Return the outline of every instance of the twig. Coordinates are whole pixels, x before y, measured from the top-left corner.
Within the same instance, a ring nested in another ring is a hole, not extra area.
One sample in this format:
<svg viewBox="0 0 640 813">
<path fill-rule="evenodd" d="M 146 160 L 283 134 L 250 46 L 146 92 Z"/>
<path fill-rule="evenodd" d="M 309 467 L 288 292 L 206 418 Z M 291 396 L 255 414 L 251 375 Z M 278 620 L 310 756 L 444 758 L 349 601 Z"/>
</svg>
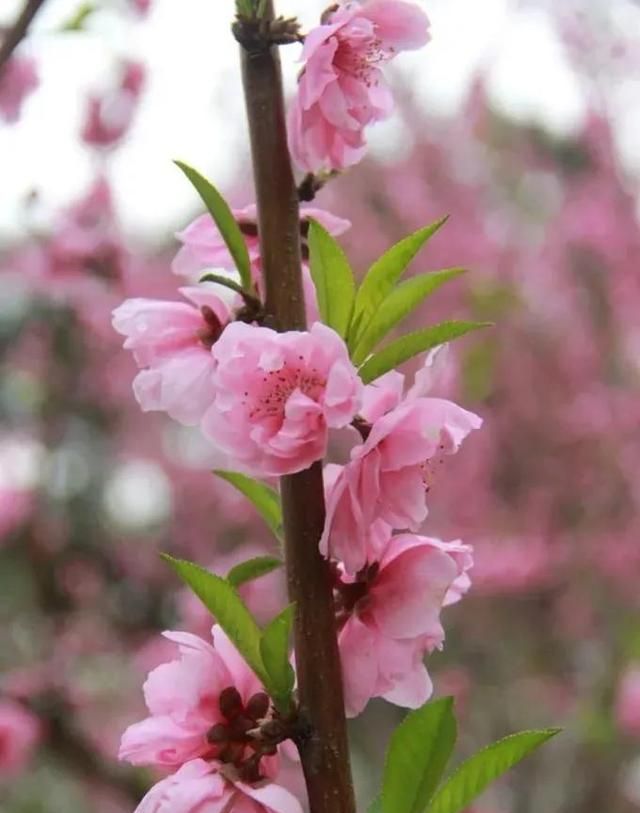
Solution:
<svg viewBox="0 0 640 813">
<path fill-rule="evenodd" d="M 0 44 L 0 75 L 17 47 L 27 35 L 30 26 L 36 15 L 44 4 L 45 0 L 27 0 L 23 10 L 12 27 L 9 28 L 5 33 Z"/>
<path fill-rule="evenodd" d="M 287 575 L 290 596 L 296 605 L 295 646 L 302 733 L 296 738 L 306 783 L 311 813 L 356 813 L 350 768 L 340 662 L 337 643 L 330 568 L 319 552 L 318 545 L 325 519 L 322 468 L 319 461 L 308 470 L 281 478 Z M 241 48 L 244 87 L 250 134 L 257 202 L 262 265 L 266 292 L 266 322 L 278 330 L 305 330 L 306 324 L 301 273 L 300 227 L 298 197 L 287 144 L 284 104 L 279 56 L 274 46 L 260 49 Z M 273 1 L 267 0 L 265 11 L 268 20 L 274 20 Z M 246 39 L 236 26 L 234 33 L 241 42 Z"/>
</svg>

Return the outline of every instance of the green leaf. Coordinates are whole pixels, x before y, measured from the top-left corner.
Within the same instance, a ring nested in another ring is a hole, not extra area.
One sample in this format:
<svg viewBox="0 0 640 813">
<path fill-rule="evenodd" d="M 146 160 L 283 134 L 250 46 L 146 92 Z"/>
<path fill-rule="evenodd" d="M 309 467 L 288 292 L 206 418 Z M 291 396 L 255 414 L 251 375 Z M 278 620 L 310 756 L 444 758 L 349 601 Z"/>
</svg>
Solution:
<svg viewBox="0 0 640 813">
<path fill-rule="evenodd" d="M 453 711 L 453 698 L 447 697 L 427 704 L 409 714 L 393 733 L 387 755 L 383 779 L 382 798 L 382 813 L 423 813 L 439 782 L 455 743 L 456 737 L 456 723 Z"/>
<path fill-rule="evenodd" d="M 461 813 L 492 782 L 552 737 L 559 733 L 560 728 L 535 731 L 525 731 L 507 737 L 485 748 L 463 763 L 440 788 L 425 813 Z"/>
<path fill-rule="evenodd" d="M 386 252 L 372 265 L 361 284 L 355 300 L 352 322 L 349 331 L 348 342 L 350 350 L 355 347 L 381 304 L 386 298 L 413 259 L 430 238 L 438 231 L 448 218 L 447 216 L 419 230 L 400 241 Z"/>
<path fill-rule="evenodd" d="M 97 9 L 95 4 L 90 2 L 83 2 L 67 21 L 63 23 L 59 30 L 62 32 L 78 32 L 83 30 L 86 21 Z"/>
<path fill-rule="evenodd" d="M 384 336 L 430 295 L 446 282 L 465 272 L 463 268 L 452 268 L 423 274 L 412 278 L 402 283 L 392 291 L 382 303 L 362 334 L 352 354 L 352 359 L 355 364 L 361 364 Z"/>
<path fill-rule="evenodd" d="M 176 165 L 180 168 L 190 181 L 198 193 L 217 226 L 223 239 L 227 246 L 240 276 L 243 289 L 249 292 L 253 291 L 253 286 L 250 267 L 250 261 L 245 239 L 237 223 L 227 202 L 214 186 L 196 170 L 181 161 L 175 161 Z"/>
<path fill-rule="evenodd" d="M 237 13 L 247 16 L 252 16 L 254 9 L 254 4 L 253 0 L 236 0 L 236 9 Z"/>
<path fill-rule="evenodd" d="M 264 484 L 245 475 L 236 472 L 220 470 L 215 470 L 214 474 L 233 485 L 238 490 L 247 497 L 258 511 L 274 534 L 278 539 L 282 540 L 282 512 L 279 494 L 275 490 Z"/>
<path fill-rule="evenodd" d="M 370 805 L 368 809 L 368 813 L 383 813 L 382 800 L 379 795 Z"/>
<path fill-rule="evenodd" d="M 441 323 L 422 330 L 407 334 L 392 342 L 379 352 L 370 357 L 359 370 L 359 375 L 365 384 L 369 383 L 413 357 L 434 347 L 462 336 L 474 330 L 492 325 L 487 322 L 473 322 L 451 321 Z"/>
<path fill-rule="evenodd" d="M 344 338 L 348 330 L 355 297 L 355 282 L 351 267 L 341 247 L 318 221 L 310 220 L 308 240 L 310 257 L 310 271 L 316 289 L 319 310 L 322 320 Z"/>
<path fill-rule="evenodd" d="M 283 565 L 282 560 L 269 556 L 259 556 L 241 563 L 232 568 L 227 574 L 226 579 L 233 587 L 237 588 L 248 582 L 264 576 Z"/>
<path fill-rule="evenodd" d="M 254 619 L 235 589 L 228 581 L 188 561 L 175 559 L 163 553 L 163 558 L 171 565 L 180 577 L 200 599 L 215 617 L 217 622 L 231 640 L 247 663 L 268 690 L 269 682 L 260 651 L 261 631 Z"/>
<path fill-rule="evenodd" d="M 290 605 L 270 622 L 264 630 L 260 643 L 260 651 L 270 682 L 271 695 L 277 708 L 283 713 L 289 712 L 291 694 L 294 686 L 295 678 L 294 672 L 289 660 L 289 641 L 294 618 L 295 606 Z"/>
</svg>

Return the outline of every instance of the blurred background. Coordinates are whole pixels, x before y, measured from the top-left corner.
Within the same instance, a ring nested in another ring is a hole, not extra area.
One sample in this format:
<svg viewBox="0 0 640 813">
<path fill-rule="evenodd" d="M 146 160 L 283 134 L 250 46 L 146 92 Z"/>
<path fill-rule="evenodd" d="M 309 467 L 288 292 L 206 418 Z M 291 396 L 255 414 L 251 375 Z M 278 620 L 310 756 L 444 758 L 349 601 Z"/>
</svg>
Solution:
<svg viewBox="0 0 640 813">
<path fill-rule="evenodd" d="M 447 539 L 460 537 L 477 547 L 473 592 L 444 616 L 447 646 L 429 662 L 437 693 L 457 696 L 462 754 L 516 729 L 561 724 L 565 733 L 484 797 L 473 813 L 626 813 L 640 808 L 640 303 L 640 4 L 631 0 L 424 0 L 434 40 L 424 51 L 400 56 L 390 70 L 398 104 L 393 118 L 371 131 L 369 157 L 320 193 L 319 204 L 354 223 L 342 241 L 360 272 L 394 240 L 448 212 L 452 218 L 413 265 L 414 272 L 462 264 L 471 271 L 430 300 L 414 324 L 452 316 L 494 320 L 496 328 L 455 344 L 440 392 L 484 416 L 485 425 L 437 475 L 426 532 Z M 0 805 L 1 813 L 124 813 L 132 810 L 152 776 L 119 766 L 114 756 L 123 727 L 144 715 L 140 686 L 147 671 L 173 654 L 157 633 L 169 627 L 207 634 L 208 618 L 181 590 L 156 554 L 167 550 L 225 572 L 238 560 L 271 548 L 271 540 L 252 509 L 208 472 L 214 456 L 198 436 L 161 415 L 141 415 L 130 388 L 135 368 L 110 325 L 110 311 L 128 295 L 172 298 L 181 282 L 169 269 L 178 245 L 173 235 L 200 212 L 193 192 L 170 161 L 177 157 L 201 169 L 240 206 L 253 201 L 236 48 L 228 32 L 232 0 L 46 0 L 11 69 L 22 73 L 23 100 L 8 93 L 8 69 L 0 79 Z M 375 701 L 353 725 L 354 767 L 362 805 L 373 797 L 387 737 L 403 712 Z M 262 618 L 270 618 L 284 601 L 281 577 L 272 574 L 249 587 L 245 598 Z M 324 2 L 282 0 L 277 7 L 313 26 Z M 0 0 L 0 36 L 22 8 L 22 0 Z M 294 86 L 299 47 L 282 49 L 288 89 Z"/>
</svg>

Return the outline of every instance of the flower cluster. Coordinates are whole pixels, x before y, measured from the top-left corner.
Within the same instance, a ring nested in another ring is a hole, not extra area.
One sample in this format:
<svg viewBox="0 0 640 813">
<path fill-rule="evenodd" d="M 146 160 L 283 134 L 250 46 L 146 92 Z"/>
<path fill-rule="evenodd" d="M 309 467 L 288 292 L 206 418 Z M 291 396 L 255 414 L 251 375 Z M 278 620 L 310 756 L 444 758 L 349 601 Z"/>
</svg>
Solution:
<svg viewBox="0 0 640 813">
<path fill-rule="evenodd" d="M 195 425 L 230 462 L 230 468 L 252 477 L 269 478 L 298 473 L 327 458 L 330 430 L 350 428 L 356 441 L 347 464 L 325 466 L 326 524 L 317 545 L 328 562 L 347 716 L 359 715 L 373 696 L 414 709 L 429 699 L 432 687 L 424 657 L 444 644 L 441 609 L 459 600 L 469 587 L 472 547 L 417 534 L 427 514 L 427 495 L 439 462 L 456 451 L 482 420 L 454 403 L 428 395 L 438 352 L 432 352 L 406 393 L 403 374 L 393 371 L 366 385 L 350 356 L 349 328 L 339 333 L 319 318 L 319 300 L 307 265 L 310 219 L 322 224 L 322 240 L 343 232 L 350 224 L 319 209 L 302 209 L 299 221 L 309 330 L 277 332 L 264 325 L 264 286 L 256 206 L 231 211 L 236 222 L 230 235 L 228 223 L 203 214 L 177 235 L 182 244 L 172 268 L 192 284 L 180 289 L 187 302 L 129 299 L 114 311 L 113 323 L 140 368 L 133 388 L 143 410 L 162 410 L 181 423 Z M 143 687 L 150 717 L 125 731 L 119 756 L 137 765 L 152 765 L 175 771 L 149 791 L 137 813 L 205 810 L 298 813 L 299 802 L 273 781 L 278 777 L 279 745 L 292 735 L 257 679 L 219 627 L 213 627 L 214 647 L 188 633 L 164 633 L 180 647 L 180 659 L 156 668 Z M 419 47 L 428 40 L 428 20 L 416 6 L 397 0 L 347 2 L 324 13 L 321 26 L 306 37 L 300 91 L 291 112 L 291 152 L 308 171 L 342 169 L 363 157 L 365 127 L 389 114 L 392 104 L 380 67 L 402 49 Z M 244 238 L 249 264 L 239 285 L 233 249 Z"/>
<path fill-rule="evenodd" d="M 120 758 L 136 765 L 149 765 L 176 772 L 155 785 L 140 803 L 137 813 L 160 813 L 165 810 L 187 813 L 193 809 L 244 810 L 254 813 L 302 813 L 296 798 L 284 788 L 271 782 L 278 772 L 278 743 L 265 737 L 262 732 L 274 715 L 269 699 L 256 678 L 219 627 L 212 629 L 213 645 L 190 633 L 166 632 L 164 636 L 178 646 L 179 659 L 161 665 L 151 672 L 144 686 L 145 700 L 150 716 L 126 729 L 121 741 Z"/>
<path fill-rule="evenodd" d="M 327 517 L 320 545 L 321 552 L 334 560 L 336 614 L 343 671 L 347 712 L 352 716 L 361 712 L 370 698 L 379 696 L 404 707 L 417 708 L 430 697 L 432 686 L 423 662 L 424 656 L 442 645 L 445 636 L 439 618 L 441 608 L 458 600 L 469 589 L 472 548 L 457 541 L 448 543 L 410 533 L 393 534 L 393 530 L 417 530 L 427 514 L 426 498 L 436 466 L 443 456 L 455 452 L 469 432 L 480 427 L 481 419 L 452 402 L 426 396 L 433 356 L 429 357 L 408 393 L 403 394 L 404 376 L 393 371 L 365 389 L 364 404 L 356 424 L 364 439 L 351 450 L 351 459 L 345 466 L 326 466 Z"/>
</svg>

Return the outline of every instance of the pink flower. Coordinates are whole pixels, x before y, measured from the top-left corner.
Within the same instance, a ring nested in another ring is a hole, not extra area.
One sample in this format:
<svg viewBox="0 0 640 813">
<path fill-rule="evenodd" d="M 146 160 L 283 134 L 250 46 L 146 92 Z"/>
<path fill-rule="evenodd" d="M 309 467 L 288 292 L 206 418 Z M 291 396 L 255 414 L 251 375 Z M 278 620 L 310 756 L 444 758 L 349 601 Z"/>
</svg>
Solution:
<svg viewBox="0 0 640 813">
<path fill-rule="evenodd" d="M 136 809 L 135 813 L 302 813 L 302 808 L 299 802 L 289 791 L 273 783 L 251 785 L 238 781 L 233 781 L 217 771 L 215 766 L 201 759 L 196 759 L 185 764 L 174 774 L 156 784 L 147 794 Z"/>
<path fill-rule="evenodd" d="M 145 15 L 150 11 L 151 5 L 152 0 L 130 0 L 130 2 L 136 12 L 141 15 Z"/>
<path fill-rule="evenodd" d="M 382 520 L 395 529 L 417 529 L 427 516 L 426 496 L 431 482 L 433 468 L 441 456 L 455 453 L 466 436 L 481 425 L 480 418 L 447 400 L 408 396 L 405 400 L 372 422 L 367 439 L 352 450 L 351 461 L 338 472 L 327 498 L 327 517 L 319 548 L 323 554 L 343 561 L 348 572 L 353 574 L 361 570 L 376 551 L 370 549 L 371 536 L 369 530 L 376 520 Z M 380 386 L 376 404 L 372 404 L 371 391 L 365 393 L 365 413 L 369 416 L 376 415 L 383 401 L 387 407 L 396 397 L 387 398 L 391 390 Z"/>
<path fill-rule="evenodd" d="M 399 705 L 414 708 L 426 702 L 432 691 L 432 684 L 423 662 L 424 655 L 443 645 L 444 633 L 439 617 L 441 608 L 459 599 L 469 586 L 468 571 L 472 564 L 471 548 L 458 542 L 447 543 L 434 539 L 407 534 L 390 537 L 390 529 L 378 528 L 386 542 L 379 559 L 362 570 L 354 577 L 340 570 L 335 589 L 338 622 L 341 626 L 339 641 L 343 672 L 347 713 L 353 717 L 361 712 L 370 698 L 379 696 Z"/>
<path fill-rule="evenodd" d="M 25 98 L 38 86 L 39 81 L 34 60 L 30 58 L 19 56 L 13 56 L 5 65 L 0 74 L 0 117 L 10 124 L 18 120 Z"/>
<path fill-rule="evenodd" d="M 220 628 L 216 626 L 212 629 L 213 646 L 194 635 L 182 632 L 165 632 L 164 636 L 179 646 L 180 659 L 160 665 L 150 673 L 144 686 L 145 701 L 150 713 L 146 719 L 129 727 L 122 736 L 119 757 L 135 765 L 179 766 L 194 759 L 203 758 L 233 767 L 246 778 L 255 781 L 265 776 L 272 776 L 277 770 L 277 759 L 274 748 L 269 755 L 260 755 L 251 747 L 252 739 L 246 732 L 257 727 L 260 720 L 269 716 L 270 704 L 257 679 Z"/>
<path fill-rule="evenodd" d="M 615 704 L 615 716 L 620 730 L 630 737 L 640 737 L 640 663 L 631 666 L 625 671 L 619 684 Z"/>
<path fill-rule="evenodd" d="M 198 279 L 206 269 L 219 269 L 235 272 L 235 264 L 218 229 L 210 215 L 205 214 L 198 217 L 181 232 L 176 235 L 183 245 L 176 255 L 172 264 L 173 273 L 185 276 L 191 280 Z M 260 294 L 264 294 L 262 287 L 262 273 L 257 225 L 257 207 L 253 204 L 241 209 L 234 209 L 233 213 L 245 237 L 254 279 Z M 303 259 L 309 254 L 304 239 L 308 231 L 308 223 L 310 218 L 317 220 L 334 236 L 344 233 L 351 225 L 349 221 L 335 216 L 324 210 L 311 207 L 305 207 L 300 210 Z M 308 266 L 304 261 L 303 266 L 303 283 L 307 314 L 307 320 L 310 324 L 319 320 L 316 294 Z"/>
<path fill-rule="evenodd" d="M 234 272 L 235 265 L 227 247 L 215 223 L 209 214 L 204 214 L 198 217 L 176 236 L 182 245 L 172 264 L 173 273 L 193 279 L 208 269 L 218 268 Z M 234 215 L 244 235 L 256 282 L 260 279 L 261 270 L 259 242 L 257 226 L 257 208 L 254 203 L 244 208 L 232 210 Z M 335 237 L 343 233 L 351 226 L 349 221 L 335 216 L 324 210 L 311 207 L 303 207 L 300 212 L 302 237 L 306 236 L 309 218 L 317 220 Z"/>
<path fill-rule="evenodd" d="M 130 127 L 142 90 L 145 73 L 144 68 L 140 63 L 125 62 L 118 85 L 103 95 L 92 94 L 88 97 L 87 110 L 81 138 L 89 145 L 100 147 L 109 147 L 122 138 Z"/>
<path fill-rule="evenodd" d="M 25 769 L 41 736 L 41 729 L 39 721 L 36 716 L 19 704 L 11 700 L 2 700 L 0 704 L 0 777 L 19 773 Z"/>
<path fill-rule="evenodd" d="M 280 475 L 303 470 L 325 455 L 328 427 L 340 428 L 349 424 L 360 404 L 361 384 L 343 341 L 334 331 L 320 323 L 315 323 L 309 332 L 276 333 L 272 329 L 235 322 L 228 326 L 211 350 L 217 365 L 214 377 L 215 401 L 203 418 L 202 427 L 205 434 L 234 459 L 238 467 L 257 475 Z"/>
<path fill-rule="evenodd" d="M 302 169 L 312 172 L 322 169 L 340 170 L 356 163 L 363 157 L 366 145 L 364 131 L 367 126 L 388 117 L 393 109 L 393 99 L 380 68 L 401 50 L 420 48 L 429 41 L 428 18 L 416 5 L 400 0 L 365 0 L 365 2 L 346 2 L 327 15 L 322 24 L 306 36 L 302 58 L 306 63 L 300 78 L 298 93 L 290 110 L 289 123 L 289 142 L 293 157 Z"/>
<path fill-rule="evenodd" d="M 181 288 L 181 292 L 192 304 L 138 298 L 127 300 L 113 311 L 113 325 L 116 331 L 127 337 L 123 347 L 131 350 L 141 371 L 134 380 L 134 392 L 143 411 L 164 410 L 175 419 L 187 425 L 196 425 L 214 400 L 213 373 L 216 365 L 210 349 L 218 339 L 229 319 L 228 307 L 215 295 L 209 282 L 197 286 Z"/>
</svg>

